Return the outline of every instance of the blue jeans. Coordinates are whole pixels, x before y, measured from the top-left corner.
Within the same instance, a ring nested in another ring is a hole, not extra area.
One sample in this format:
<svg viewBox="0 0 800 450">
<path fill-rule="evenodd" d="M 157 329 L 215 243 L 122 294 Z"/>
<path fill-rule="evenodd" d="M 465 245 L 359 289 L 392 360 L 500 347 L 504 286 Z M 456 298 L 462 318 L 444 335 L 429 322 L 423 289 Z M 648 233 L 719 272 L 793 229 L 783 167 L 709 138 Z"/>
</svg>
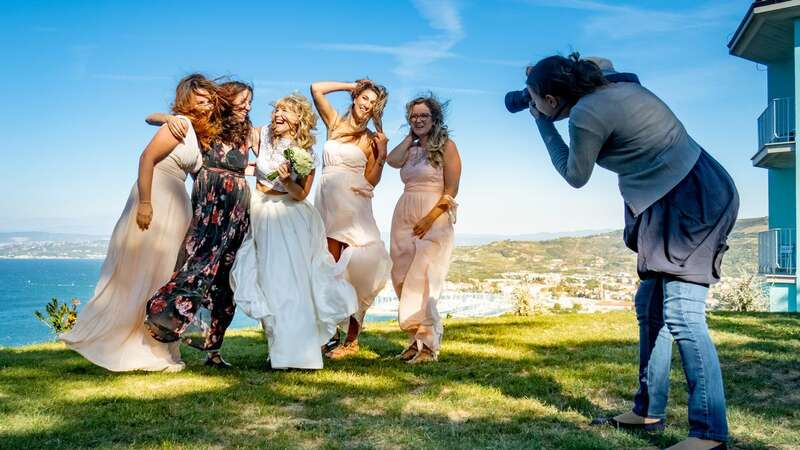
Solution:
<svg viewBox="0 0 800 450">
<path fill-rule="evenodd" d="M 642 280 L 635 299 L 636 310 L 640 333 L 639 389 L 635 396 L 633 412 L 644 417 L 665 418 L 669 391 L 669 376 L 672 354 L 672 341 L 677 342 L 689 390 L 689 436 L 719 441 L 728 441 L 728 431 L 723 383 L 718 357 L 705 320 L 705 306 L 708 288 L 702 285 L 685 282 L 664 275 L 659 277 Z"/>
</svg>

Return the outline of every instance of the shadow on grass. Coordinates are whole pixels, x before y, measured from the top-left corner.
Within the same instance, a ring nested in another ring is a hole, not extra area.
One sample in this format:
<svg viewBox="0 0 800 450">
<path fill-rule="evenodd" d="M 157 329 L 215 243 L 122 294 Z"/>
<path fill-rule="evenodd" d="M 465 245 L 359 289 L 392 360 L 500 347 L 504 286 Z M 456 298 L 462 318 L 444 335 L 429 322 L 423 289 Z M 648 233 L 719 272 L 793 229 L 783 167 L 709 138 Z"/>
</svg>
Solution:
<svg viewBox="0 0 800 450">
<path fill-rule="evenodd" d="M 56 347 L 24 351 L 0 350 L 0 410 L 9 420 L 27 420 L 10 431 L 0 424 L 0 448 L 63 448 L 128 446 L 144 448 L 163 446 L 205 447 L 282 448 L 311 447 L 332 448 L 629 448 L 670 445 L 685 436 L 685 425 L 675 423 L 662 435 L 648 435 L 587 426 L 591 416 L 620 412 L 607 410 L 591 401 L 598 390 L 615 402 L 629 399 L 636 386 L 637 343 L 631 335 L 607 339 L 592 335 L 542 344 L 529 337 L 556 327 L 552 321 L 535 318 L 505 318 L 501 321 L 459 321 L 447 324 L 445 346 L 439 364 L 411 367 L 390 358 L 403 349 L 406 337 L 400 331 L 369 330 L 362 336 L 362 352 L 350 359 L 328 363 L 325 372 L 262 372 L 261 367 L 267 350 L 259 331 L 227 337 L 223 354 L 238 368 L 224 373 L 201 366 L 202 354 L 187 348 L 183 353 L 189 367 L 181 374 L 109 373 L 88 363 L 76 354 Z M 772 420 L 800 407 L 800 400 L 776 409 L 763 407 L 770 399 L 756 400 L 740 377 L 760 375 L 764 387 L 777 382 L 781 371 L 763 372 L 764 363 L 748 356 L 760 342 L 739 344 L 722 342 L 718 347 L 729 378 L 733 372 L 735 381 L 729 384 L 729 404 Z M 160 387 L 153 399 L 134 394 L 120 395 L 111 388 L 102 398 L 85 398 L 65 392 L 62 381 L 101 385 L 134 379 Z M 739 323 L 728 317 L 713 318 L 711 328 L 761 338 L 762 326 Z M 459 396 L 459 389 L 470 392 L 472 409 L 449 411 L 434 408 Z M 673 367 L 677 404 L 671 403 L 671 409 L 686 408 L 679 361 Z M 734 448 L 755 449 L 770 447 L 755 438 L 734 436 Z M 196 392 L 170 392 L 169 385 L 190 375 Z M 766 340 L 758 351 L 779 351 L 784 344 Z M 217 387 L 202 386 L 206 375 L 219 381 Z M 799 324 L 778 319 L 776 326 Z M 507 404 L 514 405 L 512 411 L 497 410 Z M 491 347 L 506 351 L 492 354 Z"/>
</svg>

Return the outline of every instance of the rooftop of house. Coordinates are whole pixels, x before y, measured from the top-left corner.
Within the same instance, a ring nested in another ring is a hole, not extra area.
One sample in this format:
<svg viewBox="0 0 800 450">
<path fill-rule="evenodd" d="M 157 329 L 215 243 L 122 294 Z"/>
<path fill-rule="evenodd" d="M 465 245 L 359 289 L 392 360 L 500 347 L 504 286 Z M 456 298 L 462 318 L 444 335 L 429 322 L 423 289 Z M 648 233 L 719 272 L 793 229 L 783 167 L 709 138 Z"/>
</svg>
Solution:
<svg viewBox="0 0 800 450">
<path fill-rule="evenodd" d="M 791 51 L 794 47 L 794 28 L 793 21 L 800 17 L 800 0 L 755 0 L 750 5 L 728 44 L 729 52 L 734 55 L 760 63 L 783 59 L 791 56 Z"/>
</svg>

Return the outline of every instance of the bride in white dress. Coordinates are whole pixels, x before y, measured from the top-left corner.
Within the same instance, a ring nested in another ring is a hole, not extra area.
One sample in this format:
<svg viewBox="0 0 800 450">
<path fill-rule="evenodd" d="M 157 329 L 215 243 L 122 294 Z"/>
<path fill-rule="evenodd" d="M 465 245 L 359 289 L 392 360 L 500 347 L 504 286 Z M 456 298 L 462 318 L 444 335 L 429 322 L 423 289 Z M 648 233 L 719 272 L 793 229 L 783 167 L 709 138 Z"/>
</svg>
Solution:
<svg viewBox="0 0 800 450">
<path fill-rule="evenodd" d="M 293 173 L 283 153 L 288 147 L 298 147 L 310 152 L 314 142 L 313 130 L 317 119 L 307 99 L 299 94 L 292 94 L 275 103 L 271 123 L 260 130 L 256 171 L 257 184 L 251 200 L 251 223 L 250 232 L 237 253 L 230 280 L 237 306 L 249 316 L 261 322 L 268 342 L 269 364 L 272 369 L 319 369 L 323 368 L 322 347 L 336 332 L 337 324 L 357 312 L 356 290 L 343 278 L 347 260 L 336 263 L 328 251 L 324 225 L 318 212 L 306 199 L 312 186 L 314 171 L 302 179 Z M 276 171 L 278 176 L 270 179 Z"/>
<path fill-rule="evenodd" d="M 191 219 L 191 204 L 185 185 L 187 175 L 198 171 L 203 161 L 197 140 L 210 140 L 214 125 L 211 112 L 215 109 L 216 85 L 200 75 L 190 75 L 181 80 L 177 88 L 173 111 L 187 131 L 184 140 L 176 139 L 166 126 L 161 127 L 145 149 L 140 160 L 138 180 L 114 229 L 93 298 L 79 312 L 75 326 L 69 332 L 59 335 L 60 340 L 91 362 L 112 371 L 159 370 L 177 371 L 184 367 L 177 344 L 163 344 L 152 338 L 144 327 L 145 303 L 170 277 L 175 267 L 179 251 Z"/>
</svg>

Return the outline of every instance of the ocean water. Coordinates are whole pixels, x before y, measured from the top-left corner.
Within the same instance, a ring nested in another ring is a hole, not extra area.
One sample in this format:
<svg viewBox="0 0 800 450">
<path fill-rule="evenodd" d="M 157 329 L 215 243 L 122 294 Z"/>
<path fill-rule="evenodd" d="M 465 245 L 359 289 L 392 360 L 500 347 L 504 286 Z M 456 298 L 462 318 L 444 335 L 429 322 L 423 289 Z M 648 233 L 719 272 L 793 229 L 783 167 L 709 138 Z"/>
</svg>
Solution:
<svg viewBox="0 0 800 450">
<path fill-rule="evenodd" d="M 38 310 L 44 313 L 44 306 L 54 297 L 63 302 L 76 298 L 82 302 L 78 310 L 92 298 L 103 260 L 30 259 L 0 259 L 0 347 L 8 347 L 53 340 L 52 332 L 34 316 L 34 311 Z M 231 327 L 240 328 L 258 325 L 255 321 L 237 312 Z"/>
<path fill-rule="evenodd" d="M 0 259 L 0 347 L 10 347 L 53 340 L 52 332 L 34 317 L 34 310 L 44 311 L 44 306 L 54 297 L 63 302 L 76 298 L 81 301 L 78 311 L 92 297 L 103 260 L 15 259 Z M 441 297 L 438 305 L 441 317 L 480 317 L 500 315 L 511 310 L 513 305 L 503 295 L 478 293 L 444 292 Z M 397 299 L 388 284 L 378 297 L 366 317 L 366 322 L 397 320 Z M 256 322 L 237 310 L 231 328 L 261 326 Z"/>
</svg>

